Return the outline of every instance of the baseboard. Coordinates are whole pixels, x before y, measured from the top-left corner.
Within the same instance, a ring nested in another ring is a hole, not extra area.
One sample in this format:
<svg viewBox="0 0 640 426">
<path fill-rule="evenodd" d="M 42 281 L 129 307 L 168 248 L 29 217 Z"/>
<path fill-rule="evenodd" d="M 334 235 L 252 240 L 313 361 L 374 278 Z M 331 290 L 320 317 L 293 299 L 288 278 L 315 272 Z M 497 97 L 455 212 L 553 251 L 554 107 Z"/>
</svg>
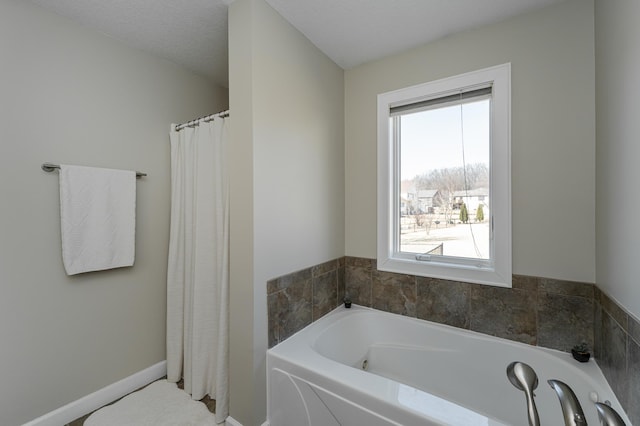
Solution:
<svg viewBox="0 0 640 426">
<path fill-rule="evenodd" d="M 243 425 L 232 417 L 230 416 L 228 416 L 225 420 L 224 426 L 243 426 Z"/>
<path fill-rule="evenodd" d="M 57 426 L 64 425 L 96 410 L 142 387 L 167 375 L 166 361 L 162 361 L 154 365 L 90 394 L 68 404 L 31 421 L 22 426 Z"/>
<path fill-rule="evenodd" d="M 225 420 L 225 426 L 243 426 L 243 425 L 232 417 L 230 416 L 228 416 Z M 260 426 L 269 426 L 269 425 L 268 421 L 266 421 Z"/>
<path fill-rule="evenodd" d="M 243 426 L 243 425 L 232 417 L 230 416 L 228 416 L 225 420 L 225 426 Z"/>
</svg>

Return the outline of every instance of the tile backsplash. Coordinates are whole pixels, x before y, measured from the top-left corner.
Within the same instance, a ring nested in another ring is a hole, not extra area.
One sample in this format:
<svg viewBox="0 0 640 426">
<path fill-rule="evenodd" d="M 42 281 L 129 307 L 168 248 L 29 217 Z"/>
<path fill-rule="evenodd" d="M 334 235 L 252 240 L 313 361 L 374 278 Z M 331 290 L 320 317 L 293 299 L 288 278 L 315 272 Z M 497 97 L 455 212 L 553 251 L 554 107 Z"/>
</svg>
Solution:
<svg viewBox="0 0 640 426">
<path fill-rule="evenodd" d="M 594 299 L 594 314 L 595 322 L 594 333 L 595 337 L 594 354 L 599 366 L 633 424 L 640 425 L 640 321 L 626 312 L 603 292 L 596 287 Z"/>
<path fill-rule="evenodd" d="M 356 304 L 403 315 L 432 321 L 524 343 L 569 352 L 573 345 L 585 342 L 592 348 L 597 362 L 633 423 L 640 424 L 640 322 L 626 312 L 593 284 L 513 274 L 512 289 L 386 272 L 377 270 L 375 259 L 346 256 L 270 280 L 267 284 L 268 322 L 268 345 L 272 347 L 341 304 L 345 296 Z"/>
<path fill-rule="evenodd" d="M 344 266 L 344 258 L 339 258 L 279 277 L 268 281 L 267 286 L 268 320 L 268 346 L 272 347 L 338 306 L 344 298 L 345 293 Z"/>
<path fill-rule="evenodd" d="M 513 275 L 513 288 L 505 288 L 378 271 L 374 259 L 346 257 L 345 262 L 346 293 L 354 303 L 386 311 L 436 322 L 533 345 L 537 345 L 567 351 L 574 345 L 584 341 L 592 348 L 594 343 L 594 285 L 587 283 L 580 283 L 526 276 Z"/>
</svg>

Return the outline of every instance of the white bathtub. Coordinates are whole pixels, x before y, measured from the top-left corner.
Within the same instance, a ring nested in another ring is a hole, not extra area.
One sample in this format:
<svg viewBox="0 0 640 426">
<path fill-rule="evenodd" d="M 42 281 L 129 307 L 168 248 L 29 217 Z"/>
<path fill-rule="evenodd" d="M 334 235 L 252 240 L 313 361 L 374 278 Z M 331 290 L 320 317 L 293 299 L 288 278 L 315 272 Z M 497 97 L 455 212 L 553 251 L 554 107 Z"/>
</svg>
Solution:
<svg viewBox="0 0 640 426">
<path fill-rule="evenodd" d="M 355 306 L 350 309 L 338 308 L 267 352 L 268 424 L 272 426 L 303 426 L 454 425 L 467 426 L 528 425 L 525 396 L 508 381 L 506 374 L 507 365 L 513 361 L 522 361 L 533 367 L 539 377 L 539 385 L 535 392 L 541 425 L 555 426 L 563 423 L 559 399 L 546 381 L 550 379 L 558 379 L 568 384 L 576 394 L 591 426 L 600 425 L 590 393 L 595 392 L 600 401 L 611 400 L 612 407 L 631 425 L 595 362 L 579 363 L 563 352 L 536 347 L 425 321 Z"/>
</svg>

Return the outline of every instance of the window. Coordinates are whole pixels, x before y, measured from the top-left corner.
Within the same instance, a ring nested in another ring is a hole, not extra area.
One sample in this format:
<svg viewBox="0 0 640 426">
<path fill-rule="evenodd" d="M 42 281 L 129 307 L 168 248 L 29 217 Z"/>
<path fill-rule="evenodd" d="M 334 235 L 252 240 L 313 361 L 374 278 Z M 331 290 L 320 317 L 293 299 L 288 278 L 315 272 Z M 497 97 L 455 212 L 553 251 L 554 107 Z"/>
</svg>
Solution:
<svg viewBox="0 0 640 426">
<path fill-rule="evenodd" d="M 510 144 L 510 64 L 497 66 L 378 95 L 378 270 L 511 287 Z"/>
</svg>

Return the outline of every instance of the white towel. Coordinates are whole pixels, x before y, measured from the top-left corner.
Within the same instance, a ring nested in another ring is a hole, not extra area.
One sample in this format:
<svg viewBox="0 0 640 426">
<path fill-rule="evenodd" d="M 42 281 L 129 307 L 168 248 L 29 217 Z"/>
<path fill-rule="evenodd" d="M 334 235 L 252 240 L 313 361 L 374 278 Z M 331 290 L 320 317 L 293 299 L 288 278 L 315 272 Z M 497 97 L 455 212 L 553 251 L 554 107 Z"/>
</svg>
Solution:
<svg viewBox="0 0 640 426">
<path fill-rule="evenodd" d="M 121 267 L 132 266 L 134 262 L 135 246 L 135 222 L 136 176 L 134 171 L 117 170 L 77 166 L 60 165 L 60 195 L 62 250 L 63 262 L 68 275 Z"/>
</svg>

